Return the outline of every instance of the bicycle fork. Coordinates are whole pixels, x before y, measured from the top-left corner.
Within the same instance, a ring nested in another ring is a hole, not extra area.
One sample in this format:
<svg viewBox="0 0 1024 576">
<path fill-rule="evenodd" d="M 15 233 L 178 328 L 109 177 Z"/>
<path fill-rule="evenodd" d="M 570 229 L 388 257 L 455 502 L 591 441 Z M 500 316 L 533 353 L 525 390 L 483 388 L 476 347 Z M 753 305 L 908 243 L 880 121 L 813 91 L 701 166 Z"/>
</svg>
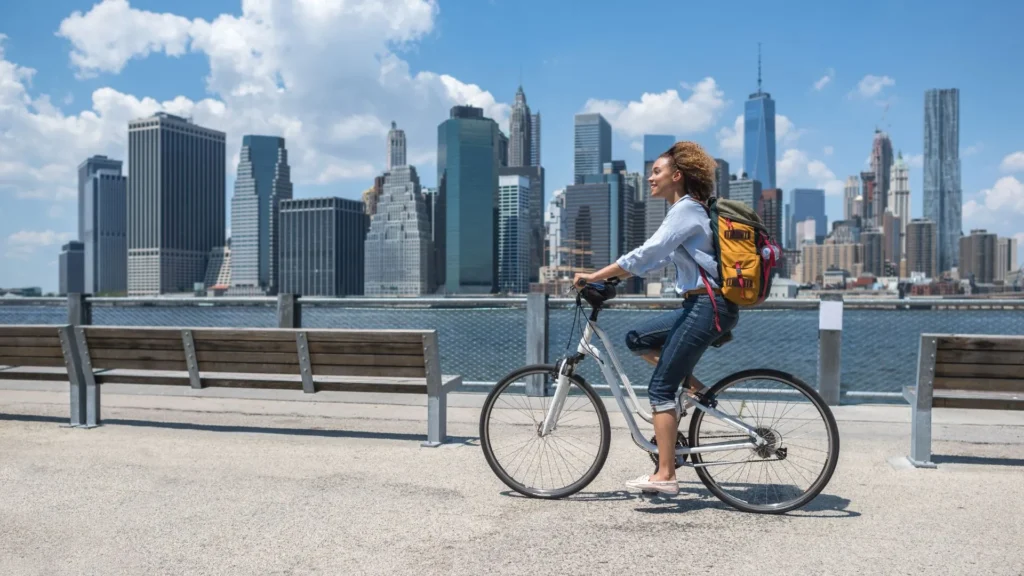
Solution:
<svg viewBox="0 0 1024 576">
<path fill-rule="evenodd" d="M 550 406 L 538 432 L 540 437 L 544 437 L 554 430 L 557 420 L 560 415 L 569 391 L 570 384 L 568 376 L 566 373 L 566 362 L 564 361 L 558 365 L 558 375 L 556 389 Z"/>
</svg>

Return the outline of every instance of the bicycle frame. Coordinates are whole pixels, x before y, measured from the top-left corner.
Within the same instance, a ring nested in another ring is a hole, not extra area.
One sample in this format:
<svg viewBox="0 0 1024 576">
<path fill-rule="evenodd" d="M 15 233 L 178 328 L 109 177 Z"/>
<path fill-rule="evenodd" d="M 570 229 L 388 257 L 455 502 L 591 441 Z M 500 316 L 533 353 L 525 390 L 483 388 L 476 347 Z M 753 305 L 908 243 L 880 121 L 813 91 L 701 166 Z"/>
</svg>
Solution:
<svg viewBox="0 0 1024 576">
<path fill-rule="evenodd" d="M 653 454 L 658 454 L 657 446 L 644 437 L 634 417 L 634 413 L 650 423 L 654 422 L 652 415 L 642 409 L 633 388 L 620 364 L 615 352 L 606 335 L 594 322 L 588 321 L 577 348 L 579 354 L 592 357 L 596 360 L 619 408 L 625 418 L 633 440 L 642 448 Z M 750 436 L 751 440 L 714 443 L 700 446 L 676 448 L 676 456 L 707 452 L 727 451 L 764 445 L 767 441 L 758 434 L 755 428 L 712 407 L 700 403 L 681 386 L 680 397 L 686 396 L 685 402 L 680 404 L 682 408 L 692 406 Z M 570 385 L 567 368 L 575 367 L 576 361 L 566 358 L 558 364 L 558 378 L 554 396 L 540 431 L 542 437 L 554 430 L 569 392 Z M 596 334 L 610 358 L 610 363 L 602 359 L 600 352 L 591 345 L 592 337 Z M 632 403 L 632 410 L 628 407 L 622 390 L 623 382 Z"/>
</svg>

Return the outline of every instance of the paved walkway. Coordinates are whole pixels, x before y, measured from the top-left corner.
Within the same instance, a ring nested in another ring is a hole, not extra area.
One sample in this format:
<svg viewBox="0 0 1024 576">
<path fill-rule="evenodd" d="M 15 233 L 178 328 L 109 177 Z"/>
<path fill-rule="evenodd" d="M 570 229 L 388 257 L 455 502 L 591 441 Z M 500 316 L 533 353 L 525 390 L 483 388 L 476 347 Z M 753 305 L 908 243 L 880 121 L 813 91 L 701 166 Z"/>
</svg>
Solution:
<svg viewBox="0 0 1024 576">
<path fill-rule="evenodd" d="M 111 385 L 104 395 L 105 426 L 90 431 L 59 427 L 67 412 L 65 389 L 27 383 L 0 388 L 0 575 L 118 574 L 604 574 L 627 573 L 796 574 L 1023 574 L 1024 566 L 1024 413 L 940 410 L 935 413 L 938 470 L 909 469 L 901 458 L 909 444 L 909 408 L 892 406 L 852 406 L 836 409 L 842 436 L 842 457 L 832 482 L 810 508 L 781 517 L 742 514 L 716 501 L 688 469 L 681 470 L 682 493 L 676 498 L 644 498 L 623 490 L 622 481 L 652 468 L 647 455 L 635 448 L 618 418 L 610 457 L 601 475 L 584 493 L 565 501 L 538 501 L 510 494 L 488 469 L 476 440 L 479 395 L 454 395 L 448 417 L 453 443 L 437 449 L 422 448 L 426 411 L 417 398 L 360 396 L 374 404 L 350 402 L 356 397 L 299 397 L 302 401 L 243 398 L 200 398 L 115 393 Z"/>
</svg>

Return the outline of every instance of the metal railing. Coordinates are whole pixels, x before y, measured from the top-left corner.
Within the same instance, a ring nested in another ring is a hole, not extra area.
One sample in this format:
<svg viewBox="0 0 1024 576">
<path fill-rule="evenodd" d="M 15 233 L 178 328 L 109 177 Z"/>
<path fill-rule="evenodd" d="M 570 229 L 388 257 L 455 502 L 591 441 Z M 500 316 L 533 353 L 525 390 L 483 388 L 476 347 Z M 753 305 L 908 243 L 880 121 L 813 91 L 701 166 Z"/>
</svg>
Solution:
<svg viewBox="0 0 1024 576">
<path fill-rule="evenodd" d="M 467 389 L 484 389 L 524 363 L 553 361 L 576 347 L 580 324 L 572 336 L 575 300 L 537 294 L 520 297 L 397 298 L 245 297 L 185 298 L 147 297 L 107 298 L 72 295 L 67 298 L 0 298 L 0 324 L 77 324 L 192 327 L 425 328 L 438 330 L 443 373 L 461 375 Z M 770 300 L 757 308 L 742 311 L 733 341 L 718 349 L 710 348 L 698 364 L 695 375 L 707 384 L 742 368 L 769 367 L 789 372 L 818 388 L 830 402 L 902 401 L 901 388 L 914 383 L 920 333 L 1024 334 L 1024 300 L 922 299 L 850 299 L 834 301 L 833 324 L 824 323 L 828 306 L 816 299 Z M 643 390 L 653 368 L 624 350 L 625 332 L 654 315 L 681 305 L 680 299 L 626 297 L 610 301 L 599 322 L 614 342 L 623 344 L 618 353 L 632 382 Z M 595 366 L 584 363 L 582 372 L 591 382 L 604 382 Z"/>
</svg>

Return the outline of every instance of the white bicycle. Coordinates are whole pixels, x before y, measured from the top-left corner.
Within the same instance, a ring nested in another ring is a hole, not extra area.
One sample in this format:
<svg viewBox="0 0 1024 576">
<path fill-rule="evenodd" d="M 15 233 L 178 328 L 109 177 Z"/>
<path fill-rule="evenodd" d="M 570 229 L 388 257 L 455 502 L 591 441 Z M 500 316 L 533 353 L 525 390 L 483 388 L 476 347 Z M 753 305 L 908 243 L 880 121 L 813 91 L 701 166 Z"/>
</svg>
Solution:
<svg viewBox="0 0 1024 576">
<path fill-rule="evenodd" d="M 641 432 L 634 415 L 652 423 L 652 415 L 643 409 L 604 331 L 596 323 L 604 303 L 615 296 L 616 279 L 603 283 L 592 283 L 576 292 L 576 318 L 586 317 L 582 303 L 585 299 L 592 309 L 575 354 L 559 359 L 554 365 L 530 365 L 514 371 L 497 383 L 485 401 L 480 418 L 481 444 L 486 460 L 497 476 L 510 488 L 526 496 L 554 499 L 573 495 L 591 483 L 603 467 L 609 451 L 611 431 L 607 410 L 599 394 L 576 370 L 586 357 L 595 359 L 637 445 L 649 453 L 658 470 L 657 446 Z M 718 498 L 741 511 L 760 513 L 783 513 L 805 506 L 825 488 L 835 470 L 839 453 L 839 435 L 834 415 L 817 392 L 793 375 L 770 369 L 755 369 L 735 373 L 696 393 L 680 385 L 680 426 L 688 408 L 694 408 L 687 434 L 677 433 L 676 468 L 691 465 L 707 488 Z M 606 357 L 590 343 L 595 333 L 602 344 Z"/>
</svg>

